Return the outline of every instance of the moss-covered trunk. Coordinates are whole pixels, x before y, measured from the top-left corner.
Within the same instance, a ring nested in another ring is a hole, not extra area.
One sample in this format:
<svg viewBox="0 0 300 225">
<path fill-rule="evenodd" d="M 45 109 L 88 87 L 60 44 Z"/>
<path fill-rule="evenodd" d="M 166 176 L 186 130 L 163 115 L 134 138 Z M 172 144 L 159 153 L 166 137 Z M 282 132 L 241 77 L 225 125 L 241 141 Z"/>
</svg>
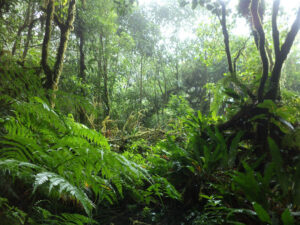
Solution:
<svg viewBox="0 0 300 225">
<path fill-rule="evenodd" d="M 73 24 L 75 17 L 75 12 L 76 0 L 71 0 L 69 4 L 67 19 L 65 23 L 61 23 L 54 13 L 54 0 L 49 0 L 46 13 L 47 14 L 46 23 L 46 28 L 43 45 L 42 58 L 42 66 L 46 75 L 46 81 L 44 85 L 45 89 L 57 90 L 60 77 L 62 72 L 63 66 L 63 62 L 69 38 L 70 33 L 73 28 Z M 51 23 L 53 22 L 53 18 L 58 25 L 61 31 L 60 39 L 60 43 L 57 51 L 55 63 L 53 70 L 51 70 L 47 62 L 50 38 L 51 38 Z"/>
</svg>

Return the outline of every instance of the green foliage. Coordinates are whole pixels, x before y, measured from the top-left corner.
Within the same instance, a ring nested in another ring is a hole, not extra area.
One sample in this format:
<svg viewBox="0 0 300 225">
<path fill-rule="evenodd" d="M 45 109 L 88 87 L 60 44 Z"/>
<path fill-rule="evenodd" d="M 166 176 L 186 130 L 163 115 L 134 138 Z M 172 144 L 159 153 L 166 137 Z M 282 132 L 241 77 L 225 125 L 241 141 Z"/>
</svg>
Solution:
<svg viewBox="0 0 300 225">
<path fill-rule="evenodd" d="M 142 184 L 144 179 L 144 181 L 151 182 L 150 178 L 146 170 L 122 156 L 110 151 L 107 141 L 101 134 L 93 130 L 88 129 L 83 125 L 75 122 L 72 117 L 66 117 L 55 111 L 40 99 L 35 96 L 29 103 L 17 101 L 13 104 L 14 111 L 14 115 L 4 118 L 5 133 L 1 137 L 0 141 L 1 147 L 1 156 L 0 167 L 2 172 L 14 178 L 18 178 L 26 184 L 33 183 L 33 193 L 37 192 L 40 194 L 51 197 L 51 199 L 64 199 L 67 201 L 76 201 L 84 210 L 90 216 L 95 205 L 104 201 L 111 203 L 117 201 L 118 196 L 123 196 L 123 185 L 134 191 L 135 187 Z M 96 202 L 93 202 L 88 196 L 88 190 L 92 191 L 95 196 Z"/>
<path fill-rule="evenodd" d="M 257 214 L 257 215 L 262 222 L 271 223 L 271 221 L 270 217 L 263 207 L 259 204 L 255 202 L 253 205 L 254 208 Z"/>
<path fill-rule="evenodd" d="M 41 81 L 37 75 L 36 77 L 36 71 L 35 64 L 33 64 L 28 68 L 24 69 L 24 67 L 16 62 L 16 59 L 8 54 L 0 57 L 0 63 L 1 67 L 0 72 L 0 93 L 1 97 L 10 98 L 17 98 L 25 100 L 32 96 L 44 96 L 45 92 L 41 86 Z"/>
<path fill-rule="evenodd" d="M 242 131 L 238 133 L 233 138 L 229 146 L 227 145 L 229 137 L 224 137 L 220 131 L 217 128 L 213 129 L 211 125 L 212 124 L 219 120 L 219 118 L 213 115 L 212 117 L 205 117 L 198 111 L 197 115 L 193 116 L 189 119 L 185 120 L 185 123 L 188 131 L 190 132 L 189 137 L 189 147 L 192 151 L 193 158 L 198 160 L 199 165 L 208 172 L 211 172 L 221 168 L 231 168 L 235 165 L 235 161 L 237 156 L 239 145 L 240 140 L 243 135 Z"/>
<path fill-rule="evenodd" d="M 287 209 L 282 213 L 281 218 L 281 219 L 284 225 L 291 225 L 295 224 L 294 219 L 292 216 L 290 211 L 288 210 L 290 209 Z"/>
<path fill-rule="evenodd" d="M 0 197 L 0 208 L 1 212 L 0 217 L 2 223 L 4 224 L 11 225 L 20 224 L 24 224 L 26 217 L 26 213 L 19 209 L 13 206 L 9 205 L 9 203 L 8 199 Z"/>
<path fill-rule="evenodd" d="M 249 201 L 253 203 L 253 207 L 260 221 L 267 223 L 272 224 L 281 219 L 286 224 L 294 224 L 294 219 L 289 211 L 291 206 L 296 206 L 299 204 L 298 199 L 298 191 L 295 189 L 298 182 L 298 177 L 299 163 L 297 159 L 293 159 L 288 165 L 284 161 L 281 151 L 273 140 L 270 137 L 268 140 L 272 161 L 266 165 L 263 176 L 252 168 L 246 163 L 244 163 L 245 172 L 236 172 L 233 176 L 233 181 L 237 188 L 243 192 L 247 199 Z M 275 212 L 279 200 L 280 204 L 280 207 L 285 209 L 281 215 Z"/>
<path fill-rule="evenodd" d="M 194 110 L 190 107 L 188 101 L 182 96 L 178 96 L 172 95 L 170 98 L 169 103 L 168 101 L 166 112 L 170 118 L 175 119 L 175 118 L 177 119 L 181 117 L 184 117 L 188 115 L 193 113 Z"/>
<path fill-rule="evenodd" d="M 225 3 L 232 64 L 235 72 L 227 74 L 227 61 L 224 46 L 220 1 L 212 0 L 179 0 L 181 6 L 191 3 L 193 9 L 202 10 L 193 12 L 189 7 L 181 8 L 172 0 L 153 5 L 147 3 L 138 5 L 134 0 L 88 0 L 76 1 L 76 18 L 64 59 L 64 67 L 57 91 L 45 90 L 42 85 L 46 78 L 41 67 L 42 45 L 44 38 L 46 12 L 42 1 L 0 0 L 0 217 L 1 224 L 59 224 L 136 224 L 164 224 L 168 225 L 209 224 L 272 224 L 297 225 L 300 213 L 300 134 L 299 61 L 298 46 L 292 50 L 281 72 L 280 88 L 281 99 L 259 101 L 255 98 L 261 77 L 261 61 L 255 42 L 244 36 L 235 35 L 234 24 L 239 24 L 236 14 L 231 13 L 231 4 Z M 61 27 L 59 21 L 65 20 L 68 13 L 68 0 L 55 1 L 55 12 L 49 49 L 56 49 Z M 271 23 L 265 20 L 266 48 L 270 64 L 273 48 L 270 41 Z M 240 1 L 240 13 L 246 16 L 252 27 L 249 9 L 250 0 Z M 278 16 L 278 28 L 286 27 L 286 19 L 280 21 L 279 16 L 288 16 L 281 10 Z M 52 67 L 57 57 L 54 51 L 50 50 L 48 60 Z M 197 31 L 195 36 L 183 37 L 192 29 Z M 288 30 L 280 34 L 280 43 Z M 224 129 L 223 123 L 228 120 L 230 125 Z M 270 18 L 270 10 L 266 10 L 266 18 Z M 200 13 L 203 20 L 199 22 Z"/>
</svg>

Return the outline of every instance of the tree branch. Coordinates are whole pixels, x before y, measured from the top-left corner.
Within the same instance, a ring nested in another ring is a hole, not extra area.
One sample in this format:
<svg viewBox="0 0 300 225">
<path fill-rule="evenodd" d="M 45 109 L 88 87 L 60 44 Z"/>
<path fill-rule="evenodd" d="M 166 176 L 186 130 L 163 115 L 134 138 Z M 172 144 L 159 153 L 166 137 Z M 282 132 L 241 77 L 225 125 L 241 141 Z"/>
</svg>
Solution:
<svg viewBox="0 0 300 225">
<path fill-rule="evenodd" d="M 283 62 L 286 59 L 289 52 L 292 46 L 296 36 L 300 28 L 300 7 L 299 7 L 296 18 L 293 24 L 291 29 L 287 35 L 287 36 L 284 43 L 281 48 L 280 54 L 282 58 Z"/>
<path fill-rule="evenodd" d="M 54 21 L 60 29 L 61 30 L 65 29 L 64 26 L 65 26 L 63 22 L 61 22 L 57 14 L 55 12 L 54 17 Z"/>
<path fill-rule="evenodd" d="M 33 3 L 31 11 L 31 15 L 30 16 L 28 29 L 27 34 L 27 36 L 22 57 L 22 61 L 24 61 L 27 55 L 27 53 L 29 49 L 29 45 L 32 40 L 32 31 L 36 22 L 40 19 L 38 18 L 34 19 L 35 13 L 36 4 L 34 3 Z"/>
<path fill-rule="evenodd" d="M 15 55 L 16 51 L 20 44 L 21 34 L 25 28 L 27 28 L 29 25 L 29 19 L 31 12 L 31 2 L 29 2 L 26 11 L 23 25 L 20 25 L 17 33 L 16 39 L 13 46 L 12 51 L 12 55 Z"/>
<path fill-rule="evenodd" d="M 222 9 L 222 16 L 220 19 L 219 17 L 222 28 L 222 30 L 224 38 L 225 49 L 227 57 L 228 65 L 229 72 L 232 73 L 234 72 L 233 68 L 231 55 L 230 51 L 229 40 L 229 36 L 226 23 L 226 7 L 224 2 L 223 1 L 219 1 L 221 5 Z"/>
<path fill-rule="evenodd" d="M 280 54 L 280 41 L 279 43 L 280 38 L 277 23 L 277 19 L 278 13 L 280 2 L 280 0 L 274 0 L 273 4 L 272 21 L 272 30 L 273 42 L 275 51 L 275 55 L 276 59 L 277 60 Z"/>
<path fill-rule="evenodd" d="M 54 13 L 53 16 L 54 21 L 56 24 L 61 30 L 64 29 L 64 25 L 65 26 L 63 22 L 61 21 L 56 13 Z M 41 10 L 46 13 L 47 11 L 44 7 L 40 7 Z"/>
<path fill-rule="evenodd" d="M 269 62 L 269 71 L 272 71 L 274 66 L 274 63 L 272 55 L 272 49 L 270 49 L 267 40 L 266 43 L 266 47 L 265 45 L 267 55 Z"/>
<path fill-rule="evenodd" d="M 300 8 L 299 6 L 296 18 L 290 30 L 287 35 L 283 45 L 282 46 L 280 52 L 279 50 L 279 55 L 276 59 L 274 69 L 273 69 L 270 81 L 270 87 L 264 99 L 268 99 L 275 100 L 277 96 L 279 87 L 279 80 L 281 75 L 281 71 L 283 64 L 286 59 L 288 54 L 290 51 L 295 39 L 298 32 L 299 32 L 300 26 Z"/>
<path fill-rule="evenodd" d="M 259 50 L 263 66 L 263 72 L 258 91 L 258 98 L 259 102 L 263 101 L 263 97 L 265 84 L 268 77 L 268 63 L 269 65 L 268 60 L 265 48 L 265 34 L 262 25 L 260 17 L 258 13 L 258 8 L 259 0 L 252 0 L 251 5 L 251 12 L 252 16 L 253 24 L 255 28 L 258 33 L 259 39 Z"/>
<path fill-rule="evenodd" d="M 224 40 L 226 54 L 228 63 L 228 67 L 230 74 L 234 76 L 236 81 L 236 84 L 246 91 L 249 96 L 253 101 L 256 99 L 255 97 L 250 90 L 237 79 L 235 72 L 235 67 L 236 62 L 239 57 L 241 53 L 242 49 L 241 48 L 238 54 L 234 60 L 234 63 L 232 63 L 231 52 L 230 53 L 229 36 L 226 21 L 226 6 L 224 2 L 220 0 L 219 1 L 219 2 L 222 8 L 222 13 L 221 17 L 218 15 L 219 20 L 222 27 L 222 29 Z"/>
<path fill-rule="evenodd" d="M 236 63 L 242 53 L 242 52 L 246 47 L 247 41 L 248 43 L 249 37 L 244 43 L 242 47 L 239 49 L 238 53 L 234 59 L 233 62 L 234 71 L 236 74 Z"/>
</svg>

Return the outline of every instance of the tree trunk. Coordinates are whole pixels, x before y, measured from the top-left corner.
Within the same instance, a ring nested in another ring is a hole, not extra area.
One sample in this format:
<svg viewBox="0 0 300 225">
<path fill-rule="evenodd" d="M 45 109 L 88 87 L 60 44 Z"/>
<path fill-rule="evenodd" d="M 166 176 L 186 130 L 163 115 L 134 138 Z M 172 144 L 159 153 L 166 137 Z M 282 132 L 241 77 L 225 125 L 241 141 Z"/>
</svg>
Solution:
<svg viewBox="0 0 300 225">
<path fill-rule="evenodd" d="M 24 21 L 24 22 L 19 28 L 17 34 L 17 36 L 12 49 L 12 55 L 15 55 L 16 51 L 20 46 L 21 39 L 21 35 L 23 31 L 27 26 L 28 28 L 29 22 L 29 21 L 31 13 L 31 1 L 29 1 L 28 6 L 26 10 Z"/>
<path fill-rule="evenodd" d="M 56 15 L 54 15 L 54 0 L 49 0 L 46 13 L 47 14 L 46 21 L 46 27 L 44 39 L 43 44 L 42 55 L 42 59 L 41 63 L 44 71 L 46 75 L 46 81 L 44 85 L 45 89 L 50 89 L 56 91 L 58 87 L 59 80 L 62 72 L 63 66 L 63 62 L 65 53 L 67 46 L 70 33 L 73 28 L 73 24 L 75 17 L 75 12 L 76 0 L 71 0 L 69 4 L 68 13 L 67 19 L 65 23 L 61 23 Z M 60 39 L 60 43 L 57 51 L 55 63 L 53 70 L 49 67 L 48 62 L 48 52 L 51 35 L 51 23 L 53 22 L 53 18 L 58 25 L 61 31 Z"/>
<path fill-rule="evenodd" d="M 100 53 L 99 58 L 101 66 L 101 72 L 103 79 L 103 100 L 105 107 L 105 117 L 109 116 L 110 112 L 110 105 L 108 87 L 108 62 L 107 57 L 105 54 L 105 48 L 106 46 L 104 44 L 103 37 L 104 36 L 100 35 Z"/>
<path fill-rule="evenodd" d="M 49 47 L 52 29 L 52 23 L 54 16 L 54 0 L 49 0 L 46 11 L 46 17 L 45 32 L 42 47 L 42 55 L 41 64 L 43 69 L 46 76 L 46 81 L 44 85 L 44 86 L 46 89 L 50 89 L 52 85 L 53 81 L 52 73 L 51 69 L 48 64 Z"/>
<path fill-rule="evenodd" d="M 106 107 L 105 111 L 105 115 L 108 116 L 109 116 L 110 112 L 110 103 L 109 99 L 108 84 L 107 64 L 105 63 L 103 76 L 104 92 L 104 97 L 103 99 Z"/>
<path fill-rule="evenodd" d="M 227 57 L 228 65 L 228 69 L 231 74 L 234 72 L 233 68 L 231 55 L 230 50 L 229 41 L 229 37 L 226 22 L 226 7 L 224 2 L 222 1 L 221 0 L 222 12 L 222 16 L 220 20 L 220 21 L 222 28 L 223 35 L 224 39 L 225 49 Z"/>
<path fill-rule="evenodd" d="M 140 109 L 144 108 L 142 106 L 143 90 L 143 55 L 141 55 L 140 70 Z"/>
<path fill-rule="evenodd" d="M 85 70 L 86 72 L 85 57 L 84 49 L 85 41 L 85 36 L 83 28 L 84 25 L 82 23 L 84 22 L 79 19 L 79 25 L 77 34 L 79 38 L 79 72 L 78 76 L 81 80 L 82 83 L 86 83 L 86 77 Z M 79 119 L 81 123 L 85 123 L 86 121 L 85 109 L 81 106 L 79 106 Z M 86 95 L 85 91 L 82 87 L 81 92 L 81 93 L 84 97 Z"/>
<path fill-rule="evenodd" d="M 63 27 L 61 29 L 61 33 L 60 44 L 57 52 L 55 66 L 54 64 L 53 83 L 51 88 L 54 90 L 58 90 L 58 85 L 61 74 L 62 73 L 64 56 L 65 54 L 71 30 L 73 30 L 73 24 L 75 17 L 75 12 L 76 0 L 71 0 L 69 4 L 68 15 L 67 20 Z"/>
<path fill-rule="evenodd" d="M 259 40 L 258 38 L 259 46 L 259 50 L 261 59 L 263 66 L 263 72 L 258 90 L 258 101 L 261 102 L 263 101 L 264 92 L 265 88 L 265 84 L 268 78 L 269 68 L 269 64 L 265 48 L 265 34 L 262 25 L 258 10 L 259 10 L 259 0 L 252 0 L 251 3 L 251 8 L 252 20 L 255 28 L 258 34 Z"/>
<path fill-rule="evenodd" d="M 230 52 L 229 36 L 227 28 L 226 19 L 226 6 L 224 2 L 222 1 L 220 1 L 220 2 L 222 9 L 222 14 L 220 18 L 219 16 L 219 20 L 222 27 L 222 31 L 224 39 L 225 50 L 227 58 L 228 65 L 228 69 L 230 73 L 235 79 L 235 84 L 242 88 L 242 89 L 246 90 L 247 93 L 252 100 L 255 101 L 255 96 L 253 95 L 251 90 L 245 85 L 239 81 L 236 75 L 236 62 L 240 55 L 241 55 L 241 51 L 243 50 L 243 46 L 240 50 L 240 51 L 237 56 L 234 60 L 234 62 L 232 62 L 231 51 Z"/>
<path fill-rule="evenodd" d="M 279 39 L 279 32 L 278 32 L 276 19 L 277 19 L 278 8 L 280 1 L 276 0 L 273 5 L 273 12 L 276 16 L 275 15 L 272 19 L 272 23 L 273 35 L 275 54 L 276 58 L 274 68 L 271 75 L 270 82 L 270 86 L 268 91 L 265 97 L 265 99 L 270 99 L 274 101 L 275 101 L 278 96 L 279 88 L 279 82 L 281 74 L 281 71 L 283 64 L 287 57 L 295 40 L 296 36 L 299 31 L 300 27 L 300 6 L 298 9 L 296 18 L 291 28 L 286 37 L 285 41 L 281 47 L 281 49 L 280 50 Z"/>
<path fill-rule="evenodd" d="M 34 19 L 35 11 L 35 4 L 33 4 L 31 11 L 31 13 L 29 23 L 27 35 L 25 44 L 23 53 L 22 58 L 23 62 L 24 61 L 27 55 L 29 49 L 29 45 L 32 40 L 32 32 L 34 25 L 38 20 L 39 19 Z"/>
<path fill-rule="evenodd" d="M 86 82 L 86 77 L 85 70 L 86 72 L 85 57 L 84 49 L 85 41 L 84 34 L 82 30 L 80 30 L 79 33 L 79 43 L 80 41 L 79 46 L 80 55 L 79 64 L 80 65 L 79 72 L 79 76 L 82 80 L 82 82 Z"/>
</svg>

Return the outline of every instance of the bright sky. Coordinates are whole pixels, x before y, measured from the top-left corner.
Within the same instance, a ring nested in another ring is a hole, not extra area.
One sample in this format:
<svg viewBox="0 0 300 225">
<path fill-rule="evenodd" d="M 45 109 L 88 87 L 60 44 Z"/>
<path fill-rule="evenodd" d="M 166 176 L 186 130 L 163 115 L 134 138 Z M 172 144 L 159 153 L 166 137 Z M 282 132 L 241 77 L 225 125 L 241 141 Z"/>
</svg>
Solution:
<svg viewBox="0 0 300 225">
<path fill-rule="evenodd" d="M 280 5 L 284 12 L 286 12 L 287 17 L 282 19 L 284 23 L 285 24 L 290 25 L 294 21 L 296 13 L 296 11 L 300 5 L 300 0 L 282 0 Z M 237 26 L 233 31 L 233 33 L 238 34 L 248 34 L 249 32 L 249 28 L 244 19 L 239 19 L 237 22 Z M 162 5 L 166 5 L 171 1 L 167 0 L 138 0 L 140 5 L 142 6 L 146 6 L 152 4 Z M 194 35 L 190 33 L 184 32 L 183 31 L 181 35 L 180 33 L 180 39 L 185 39 Z M 235 8 L 238 2 L 238 0 L 231 0 L 230 3 L 230 7 Z M 269 5 L 268 9 L 272 9 L 271 8 L 273 0 L 266 0 L 267 4 Z M 178 4 L 178 0 L 172 0 L 175 2 L 174 3 Z M 195 25 L 197 25 L 197 21 L 195 21 Z"/>
<path fill-rule="evenodd" d="M 297 8 L 300 4 L 300 0 L 282 0 L 281 3 L 281 7 L 283 7 L 287 10 L 290 11 Z M 153 3 L 160 5 L 164 5 L 167 4 L 168 0 L 138 0 L 140 5 L 145 5 Z M 237 4 L 238 0 L 231 0 L 231 2 L 235 5 Z M 266 0 L 266 3 L 267 1 L 270 5 L 272 2 L 272 0 Z M 178 5 L 178 0 L 174 0 Z"/>
</svg>

